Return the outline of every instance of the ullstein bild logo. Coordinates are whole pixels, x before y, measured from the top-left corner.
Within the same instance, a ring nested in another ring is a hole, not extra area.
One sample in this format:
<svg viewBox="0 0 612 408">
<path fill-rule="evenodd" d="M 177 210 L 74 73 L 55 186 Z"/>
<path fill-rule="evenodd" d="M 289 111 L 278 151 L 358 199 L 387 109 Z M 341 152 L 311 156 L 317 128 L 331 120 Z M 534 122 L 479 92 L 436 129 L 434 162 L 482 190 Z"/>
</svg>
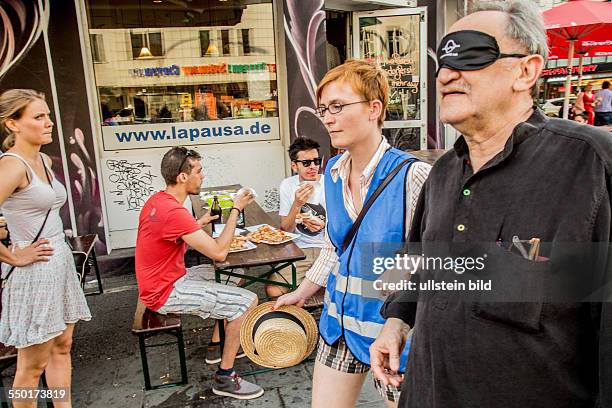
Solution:
<svg viewBox="0 0 612 408">
<path fill-rule="evenodd" d="M 461 47 L 461 45 L 456 43 L 455 41 L 451 39 L 445 45 L 442 49 L 442 50 L 446 53 L 439 58 L 444 58 L 448 56 L 456 56 L 459 54 L 452 52 L 456 49 Z"/>
</svg>

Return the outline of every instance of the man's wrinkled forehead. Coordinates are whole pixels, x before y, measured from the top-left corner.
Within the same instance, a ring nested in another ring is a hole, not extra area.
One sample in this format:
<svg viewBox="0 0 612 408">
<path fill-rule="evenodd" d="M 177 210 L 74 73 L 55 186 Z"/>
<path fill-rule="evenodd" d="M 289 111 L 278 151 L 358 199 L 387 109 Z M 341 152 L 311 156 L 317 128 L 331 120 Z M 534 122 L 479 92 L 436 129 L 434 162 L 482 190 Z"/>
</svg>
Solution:
<svg viewBox="0 0 612 408">
<path fill-rule="evenodd" d="M 462 18 L 453 24 L 448 31 L 447 34 L 458 31 L 469 30 L 479 31 L 490 35 L 494 37 L 502 50 L 507 49 L 512 41 L 507 38 L 504 33 L 508 22 L 508 17 L 505 13 L 497 11 L 480 11 L 468 15 Z"/>
</svg>

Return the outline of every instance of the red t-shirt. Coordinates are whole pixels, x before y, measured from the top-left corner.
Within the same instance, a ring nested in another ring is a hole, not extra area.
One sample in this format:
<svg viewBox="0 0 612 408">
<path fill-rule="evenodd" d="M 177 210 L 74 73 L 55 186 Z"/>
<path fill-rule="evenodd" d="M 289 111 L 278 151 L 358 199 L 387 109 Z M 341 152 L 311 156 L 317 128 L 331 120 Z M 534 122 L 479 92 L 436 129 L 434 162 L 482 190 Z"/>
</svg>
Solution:
<svg viewBox="0 0 612 408">
<path fill-rule="evenodd" d="M 155 311 L 165 304 L 173 288 L 174 283 L 186 273 L 184 259 L 187 245 L 180 237 L 194 232 L 202 228 L 188 210 L 171 195 L 162 190 L 149 198 L 140 212 L 136 246 L 135 265 L 140 300 L 150 309 Z"/>
</svg>

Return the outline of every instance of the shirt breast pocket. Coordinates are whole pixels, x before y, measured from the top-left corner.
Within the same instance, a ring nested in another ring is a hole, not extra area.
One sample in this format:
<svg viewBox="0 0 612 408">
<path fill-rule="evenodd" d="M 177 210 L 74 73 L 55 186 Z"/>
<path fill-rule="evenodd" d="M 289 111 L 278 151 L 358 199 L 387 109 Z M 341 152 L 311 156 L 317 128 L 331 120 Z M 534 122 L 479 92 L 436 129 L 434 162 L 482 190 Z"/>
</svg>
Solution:
<svg viewBox="0 0 612 408">
<path fill-rule="evenodd" d="M 472 304 L 471 316 L 489 323 L 514 328 L 531 333 L 540 332 L 542 308 L 546 298 L 547 282 L 549 280 L 550 268 L 549 262 L 534 262 L 500 248 L 488 257 L 482 279 L 491 281 L 491 290 L 479 292 L 476 296 L 476 300 Z"/>
</svg>

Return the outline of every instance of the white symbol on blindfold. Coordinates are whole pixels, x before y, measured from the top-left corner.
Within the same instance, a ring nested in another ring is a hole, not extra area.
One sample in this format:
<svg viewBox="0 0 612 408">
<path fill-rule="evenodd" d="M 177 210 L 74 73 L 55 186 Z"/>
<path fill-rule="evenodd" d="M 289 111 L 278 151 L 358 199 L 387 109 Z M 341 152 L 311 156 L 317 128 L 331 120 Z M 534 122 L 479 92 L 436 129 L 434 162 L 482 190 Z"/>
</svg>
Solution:
<svg viewBox="0 0 612 408">
<path fill-rule="evenodd" d="M 461 47 L 459 43 L 458 45 L 454 40 L 450 39 L 445 45 L 442 49 L 445 53 L 445 54 L 440 57 L 440 59 L 449 56 L 456 56 L 459 54 L 457 53 L 453 53 L 454 50 Z"/>
</svg>

